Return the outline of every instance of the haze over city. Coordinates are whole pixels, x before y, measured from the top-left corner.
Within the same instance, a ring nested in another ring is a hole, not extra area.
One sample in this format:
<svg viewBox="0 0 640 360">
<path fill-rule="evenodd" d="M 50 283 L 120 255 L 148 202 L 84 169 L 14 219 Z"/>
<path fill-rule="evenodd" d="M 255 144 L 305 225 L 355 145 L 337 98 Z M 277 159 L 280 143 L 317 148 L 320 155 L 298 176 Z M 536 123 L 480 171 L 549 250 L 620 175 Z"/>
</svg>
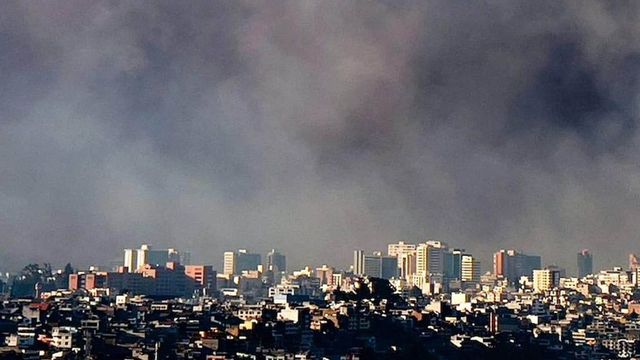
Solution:
<svg viewBox="0 0 640 360">
<path fill-rule="evenodd" d="M 627 253 L 640 251 L 638 88 L 640 64 L 639 2 L 497 1 L 482 3 L 450 1 L 280 1 L 261 4 L 249 1 L 217 2 L 34 2 L 4 1 L 0 19 L 0 270 L 18 269 L 28 262 L 103 264 L 122 256 L 122 249 L 145 243 L 190 251 L 194 261 L 221 265 L 223 251 L 245 247 L 261 253 L 275 247 L 286 253 L 291 269 L 308 264 L 351 265 L 354 249 L 385 250 L 388 243 L 437 239 L 471 251 L 483 261 L 483 270 L 489 270 L 492 252 L 504 247 L 540 254 L 545 264 L 557 264 L 574 271 L 576 252 L 591 248 L 597 269 L 626 263 Z"/>
</svg>

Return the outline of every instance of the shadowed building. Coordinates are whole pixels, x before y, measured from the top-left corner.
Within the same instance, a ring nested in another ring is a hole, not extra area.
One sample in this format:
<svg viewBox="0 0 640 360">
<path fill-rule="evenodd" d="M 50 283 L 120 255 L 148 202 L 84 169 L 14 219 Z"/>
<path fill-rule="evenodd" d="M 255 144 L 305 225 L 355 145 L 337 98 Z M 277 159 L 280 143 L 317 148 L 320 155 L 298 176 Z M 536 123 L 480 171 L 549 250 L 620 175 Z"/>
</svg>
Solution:
<svg viewBox="0 0 640 360">
<path fill-rule="evenodd" d="M 593 262 L 592 255 L 588 249 L 584 249 L 577 254 L 577 260 L 578 278 L 582 278 L 588 275 L 593 273 Z"/>
</svg>

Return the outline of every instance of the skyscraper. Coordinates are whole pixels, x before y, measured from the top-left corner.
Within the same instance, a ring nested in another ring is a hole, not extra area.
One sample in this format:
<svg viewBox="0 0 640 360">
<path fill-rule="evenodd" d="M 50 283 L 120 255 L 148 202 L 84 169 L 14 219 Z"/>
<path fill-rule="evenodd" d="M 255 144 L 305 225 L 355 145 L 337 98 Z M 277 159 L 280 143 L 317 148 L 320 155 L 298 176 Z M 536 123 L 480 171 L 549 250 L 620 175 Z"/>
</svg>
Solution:
<svg viewBox="0 0 640 360">
<path fill-rule="evenodd" d="M 267 266 L 266 270 L 270 270 L 276 272 L 286 272 L 286 256 L 278 252 L 273 248 L 267 255 Z"/>
<path fill-rule="evenodd" d="M 232 251 L 231 251 L 224 252 L 223 274 L 226 275 L 233 275 L 235 272 L 235 253 Z"/>
<path fill-rule="evenodd" d="M 256 253 L 250 253 L 243 249 L 239 249 L 236 255 L 236 270 L 238 274 L 239 274 L 245 271 L 257 270 L 261 263 L 261 255 Z"/>
<path fill-rule="evenodd" d="M 465 254 L 461 256 L 461 280 L 465 282 L 480 282 L 480 262 L 475 258 L 471 255 Z"/>
<path fill-rule="evenodd" d="M 362 250 L 355 250 L 354 252 L 353 269 L 353 273 L 356 275 L 363 275 L 364 273 L 364 251 Z"/>
<path fill-rule="evenodd" d="M 241 249 L 236 252 L 228 251 L 224 253 L 224 257 L 223 274 L 228 275 L 236 274 L 240 274 L 244 271 L 257 270 L 261 263 L 261 258 L 260 254 L 250 253 L 245 249 Z"/>
<path fill-rule="evenodd" d="M 416 248 L 416 272 L 418 275 L 427 276 L 430 274 L 444 274 L 444 253 L 449 249 L 446 243 L 439 241 L 430 240 L 420 244 Z"/>
<path fill-rule="evenodd" d="M 593 273 L 593 262 L 592 255 L 588 249 L 584 249 L 577 254 L 577 261 L 578 277 L 581 278 Z"/>
<path fill-rule="evenodd" d="M 498 252 L 494 253 L 493 258 L 493 275 L 500 277 L 507 277 L 507 268 L 506 263 L 508 255 L 506 250 L 499 250 Z"/>
<path fill-rule="evenodd" d="M 517 252 L 516 250 L 506 250 L 502 249 L 495 253 L 493 257 L 493 261 L 494 275 L 503 277 L 507 279 L 512 283 L 516 283 L 522 276 L 532 277 L 533 270 L 541 268 L 541 257 L 536 255 L 529 255 Z"/>
<path fill-rule="evenodd" d="M 132 272 L 136 270 L 137 268 L 137 251 L 134 249 L 125 249 L 124 252 L 124 260 L 123 265 L 127 272 Z"/>
<path fill-rule="evenodd" d="M 354 263 L 353 267 L 355 275 L 363 275 L 380 278 L 389 279 L 398 275 L 397 258 L 392 256 L 385 256 L 380 252 L 375 252 L 371 255 L 365 255 L 362 250 L 356 250 L 354 253 Z"/>
<path fill-rule="evenodd" d="M 445 252 L 444 256 L 444 267 L 445 269 L 444 274 L 444 278 L 448 280 L 458 279 L 462 279 L 462 256 L 466 254 L 464 249 L 453 249 L 449 252 Z"/>
</svg>

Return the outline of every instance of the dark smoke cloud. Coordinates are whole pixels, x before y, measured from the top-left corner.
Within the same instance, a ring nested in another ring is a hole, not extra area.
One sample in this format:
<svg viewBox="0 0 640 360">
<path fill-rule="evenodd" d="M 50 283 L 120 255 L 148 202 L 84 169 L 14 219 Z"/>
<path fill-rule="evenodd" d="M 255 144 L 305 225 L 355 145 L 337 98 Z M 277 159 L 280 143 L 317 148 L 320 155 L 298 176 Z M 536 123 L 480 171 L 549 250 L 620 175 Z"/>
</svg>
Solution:
<svg viewBox="0 0 640 360">
<path fill-rule="evenodd" d="M 13 2 L 0 4 L 0 262 L 14 268 L 28 261 L 103 263 L 119 255 L 119 249 L 144 242 L 192 250 L 196 261 L 219 264 L 223 250 L 241 247 L 264 251 L 272 247 L 283 248 L 294 264 L 348 264 L 353 248 L 380 249 L 393 240 L 441 239 L 480 255 L 487 269 L 490 253 L 501 246 L 542 253 L 545 262 L 573 267 L 575 254 L 580 248 L 591 248 L 600 267 L 623 262 L 627 252 L 637 251 L 640 226 L 637 112 L 640 36 L 637 2 L 561 2 L 354 1 L 228 2 Z"/>
</svg>

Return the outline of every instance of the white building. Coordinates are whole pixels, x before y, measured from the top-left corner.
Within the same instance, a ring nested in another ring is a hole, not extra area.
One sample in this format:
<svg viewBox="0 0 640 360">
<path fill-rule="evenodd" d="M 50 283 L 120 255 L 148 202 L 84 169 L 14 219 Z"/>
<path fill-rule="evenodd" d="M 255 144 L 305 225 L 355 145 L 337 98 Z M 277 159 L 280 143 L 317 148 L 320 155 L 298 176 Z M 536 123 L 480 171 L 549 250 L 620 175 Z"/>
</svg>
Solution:
<svg viewBox="0 0 640 360">
<path fill-rule="evenodd" d="M 480 268 L 480 261 L 473 257 L 472 255 L 464 254 L 461 258 L 461 280 L 464 282 L 479 282 L 481 273 Z"/>
</svg>

